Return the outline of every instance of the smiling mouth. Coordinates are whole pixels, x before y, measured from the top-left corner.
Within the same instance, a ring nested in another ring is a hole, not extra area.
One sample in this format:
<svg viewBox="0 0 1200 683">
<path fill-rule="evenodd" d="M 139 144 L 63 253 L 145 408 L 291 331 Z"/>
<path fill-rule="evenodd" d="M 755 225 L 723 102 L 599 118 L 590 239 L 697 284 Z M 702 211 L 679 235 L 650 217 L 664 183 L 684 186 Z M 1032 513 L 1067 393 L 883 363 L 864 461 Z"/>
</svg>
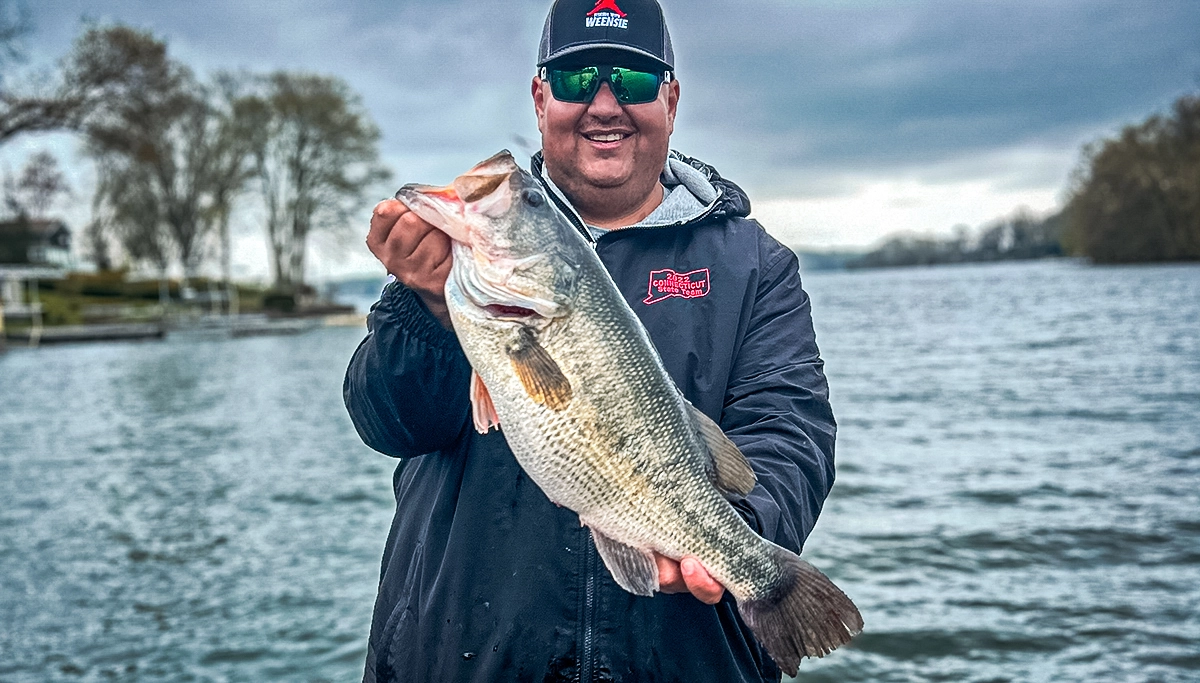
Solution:
<svg viewBox="0 0 1200 683">
<path fill-rule="evenodd" d="M 591 141 L 604 143 L 609 142 L 617 142 L 630 137 L 630 134 L 624 133 L 605 133 L 601 134 L 584 134 L 584 137 Z"/>
</svg>

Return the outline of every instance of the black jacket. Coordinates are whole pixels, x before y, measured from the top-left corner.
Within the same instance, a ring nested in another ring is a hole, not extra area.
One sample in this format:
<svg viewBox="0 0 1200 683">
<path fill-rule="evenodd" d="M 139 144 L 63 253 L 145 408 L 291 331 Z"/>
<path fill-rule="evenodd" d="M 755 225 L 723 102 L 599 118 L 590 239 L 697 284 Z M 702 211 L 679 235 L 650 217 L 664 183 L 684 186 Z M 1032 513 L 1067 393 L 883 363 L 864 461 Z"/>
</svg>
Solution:
<svg viewBox="0 0 1200 683">
<path fill-rule="evenodd" d="M 466 681 L 778 681 L 780 673 L 740 619 L 732 597 L 708 607 L 688 594 L 637 597 L 618 588 L 601 562 L 589 534 L 572 511 L 554 506 L 518 466 L 501 432 L 479 435 L 472 427 L 468 395 L 470 368 L 453 333 L 443 328 L 410 290 L 392 283 L 370 313 L 368 334 L 351 360 L 344 386 L 345 403 L 360 435 L 368 446 L 401 459 L 393 480 L 398 509 L 386 545 L 364 680 L 408 683 Z M 682 225 L 608 232 L 597 241 L 598 254 L 656 345 L 667 371 L 694 405 L 718 422 L 751 462 L 760 482 L 739 510 L 763 536 L 798 553 L 832 485 L 835 425 L 796 256 L 747 217 L 750 205 L 742 190 L 697 161 L 676 156 L 706 173 L 721 195 L 702 217 Z"/>
</svg>

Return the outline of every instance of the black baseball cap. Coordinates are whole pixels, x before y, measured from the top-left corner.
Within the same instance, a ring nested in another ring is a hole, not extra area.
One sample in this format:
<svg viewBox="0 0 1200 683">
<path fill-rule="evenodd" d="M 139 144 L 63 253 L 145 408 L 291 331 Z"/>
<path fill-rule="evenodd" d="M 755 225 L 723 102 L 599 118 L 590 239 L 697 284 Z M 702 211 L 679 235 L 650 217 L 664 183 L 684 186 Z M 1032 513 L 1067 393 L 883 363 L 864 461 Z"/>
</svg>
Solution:
<svg viewBox="0 0 1200 683">
<path fill-rule="evenodd" d="M 586 51 L 607 50 L 631 53 L 668 70 L 674 70 L 674 54 L 661 6 L 654 0 L 555 0 L 546 20 L 539 49 L 537 67 Z"/>
</svg>

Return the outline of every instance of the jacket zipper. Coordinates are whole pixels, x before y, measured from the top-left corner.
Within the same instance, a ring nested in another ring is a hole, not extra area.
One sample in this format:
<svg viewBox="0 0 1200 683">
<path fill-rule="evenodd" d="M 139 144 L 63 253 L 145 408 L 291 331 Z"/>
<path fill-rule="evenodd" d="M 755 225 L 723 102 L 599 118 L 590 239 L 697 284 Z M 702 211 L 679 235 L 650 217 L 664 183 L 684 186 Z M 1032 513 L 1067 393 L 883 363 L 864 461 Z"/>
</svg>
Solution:
<svg viewBox="0 0 1200 683">
<path fill-rule="evenodd" d="M 582 650 L 580 661 L 580 683 L 591 683 L 594 663 L 594 642 L 596 558 L 597 552 L 589 530 L 586 536 L 585 549 L 585 589 Z"/>
<path fill-rule="evenodd" d="M 597 550 L 589 528 L 586 536 L 585 567 L 585 591 L 582 653 L 580 659 L 580 683 L 591 683 L 594 664 L 594 612 Z M 633 228 L 626 228 L 622 230 L 651 230 L 663 227 L 675 227 L 702 220 L 714 213 L 718 202 L 714 201 L 703 213 L 692 219 L 678 222 L 664 226 Z M 588 240 L 593 249 L 598 249 L 599 243 L 584 226 L 575 220 L 571 221 Z M 574 213 L 563 210 L 570 217 L 574 218 Z M 553 197 L 554 192 L 546 191 Z"/>
<path fill-rule="evenodd" d="M 708 218 L 716 212 L 719 198 L 712 203 L 701 213 L 691 218 L 661 225 L 645 226 L 632 226 L 610 231 L 604 234 L 624 233 L 631 232 L 655 230 L 666 228 L 678 227 L 700 222 Z"/>
</svg>

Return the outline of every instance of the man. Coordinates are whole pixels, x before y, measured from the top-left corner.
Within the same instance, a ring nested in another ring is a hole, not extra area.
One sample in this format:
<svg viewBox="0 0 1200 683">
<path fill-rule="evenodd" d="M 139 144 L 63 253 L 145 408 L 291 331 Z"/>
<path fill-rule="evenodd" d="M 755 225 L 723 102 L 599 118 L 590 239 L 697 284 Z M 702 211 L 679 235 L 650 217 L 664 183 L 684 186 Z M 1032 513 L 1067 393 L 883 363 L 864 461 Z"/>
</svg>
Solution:
<svg viewBox="0 0 1200 683">
<path fill-rule="evenodd" d="M 480 436 L 472 427 L 468 394 L 470 368 L 453 334 L 442 293 L 450 265 L 449 239 L 391 199 L 376 206 L 367 242 L 395 279 L 372 310 L 368 335 L 352 359 L 345 383 L 345 402 L 362 439 L 374 449 L 402 459 L 394 477 L 397 510 L 385 551 L 367 661 L 365 681 L 779 681 L 780 672 L 738 616 L 735 603 L 694 558 L 658 558 L 662 594 L 649 598 L 630 595 L 615 584 L 574 512 L 554 506 L 522 472 L 500 431 Z M 546 21 L 532 93 L 543 146 L 531 169 L 590 240 L 654 342 L 670 375 L 693 404 L 719 423 L 752 463 L 760 483 L 735 507 L 764 536 L 798 553 L 832 485 L 835 426 L 796 257 L 749 219 L 746 195 L 709 166 L 669 150 L 680 89 L 663 13 L 655 0 L 557 0 Z"/>
</svg>

